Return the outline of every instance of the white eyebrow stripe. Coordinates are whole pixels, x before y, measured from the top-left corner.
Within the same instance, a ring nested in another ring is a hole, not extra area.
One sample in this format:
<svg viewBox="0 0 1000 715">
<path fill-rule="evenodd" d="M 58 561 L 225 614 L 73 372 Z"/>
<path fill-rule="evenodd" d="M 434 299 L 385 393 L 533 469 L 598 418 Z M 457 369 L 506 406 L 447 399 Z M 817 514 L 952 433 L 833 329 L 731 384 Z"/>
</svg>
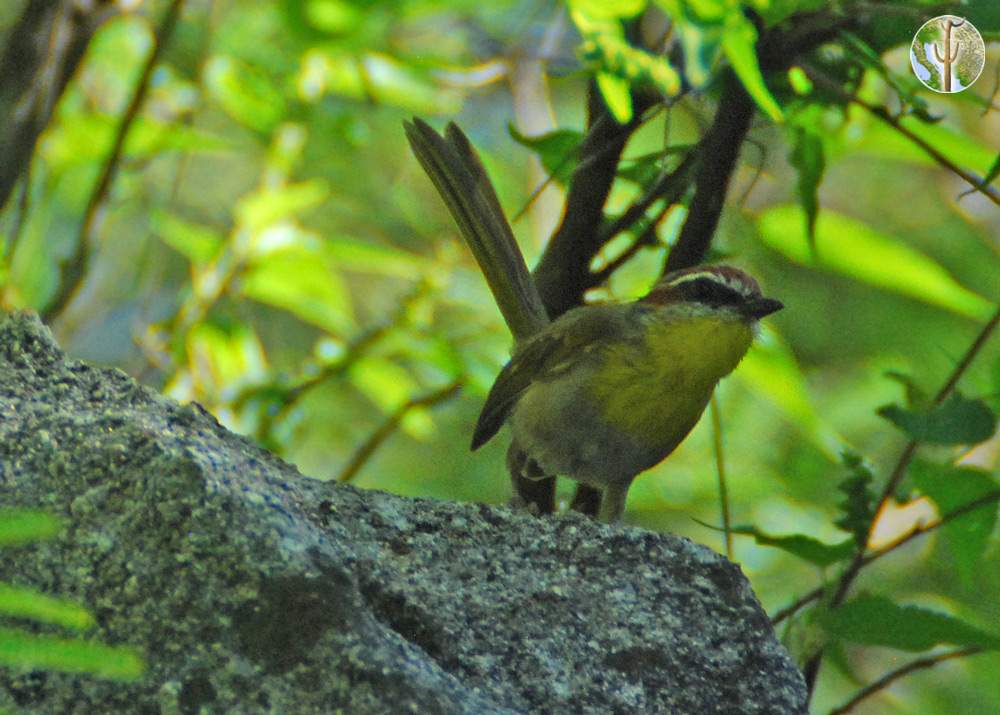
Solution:
<svg viewBox="0 0 1000 715">
<path fill-rule="evenodd" d="M 730 281 L 725 275 L 712 271 L 697 272 L 685 274 L 670 282 L 669 286 L 676 286 L 688 282 L 706 278 L 714 282 L 719 283 L 731 289 L 744 296 L 748 296 L 751 292 L 748 286 L 742 281 Z"/>
</svg>

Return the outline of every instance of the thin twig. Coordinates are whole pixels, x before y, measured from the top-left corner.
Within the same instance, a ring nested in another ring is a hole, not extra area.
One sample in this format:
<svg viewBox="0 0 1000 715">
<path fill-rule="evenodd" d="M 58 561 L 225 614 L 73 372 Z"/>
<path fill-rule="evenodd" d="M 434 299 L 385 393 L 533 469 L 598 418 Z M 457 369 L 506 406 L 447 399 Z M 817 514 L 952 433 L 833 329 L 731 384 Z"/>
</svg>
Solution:
<svg viewBox="0 0 1000 715">
<path fill-rule="evenodd" d="M 990 185 L 984 185 L 981 177 L 959 166 L 914 132 L 902 124 L 899 118 L 893 115 L 884 107 L 873 104 L 845 91 L 835 82 L 827 77 L 824 73 L 808 63 L 802 64 L 811 80 L 817 85 L 839 98 L 842 102 L 856 104 L 896 130 L 921 149 L 940 165 L 958 176 L 997 205 L 1000 205 L 1000 191 Z"/>
<path fill-rule="evenodd" d="M 733 537 L 731 529 L 731 521 L 724 459 L 723 440 L 723 435 L 720 409 L 717 396 L 714 392 L 710 401 L 710 413 L 712 425 L 715 457 L 719 488 L 719 497 L 725 550 L 727 558 L 733 560 Z"/>
<path fill-rule="evenodd" d="M 358 472 L 377 450 L 396 429 L 409 412 L 417 408 L 433 406 L 455 395 L 463 384 L 460 378 L 442 388 L 411 399 L 398 408 L 360 445 L 335 479 L 340 483 L 346 483 L 355 477 Z"/>
<path fill-rule="evenodd" d="M 887 688 L 894 682 L 911 673 L 922 669 L 926 669 L 948 660 L 977 654 L 985 650 L 979 646 L 970 646 L 919 658 L 897 669 L 890 671 L 880 678 L 859 691 L 848 701 L 830 711 L 830 715 L 841 715 L 848 712 L 865 699 L 878 692 Z"/>
<path fill-rule="evenodd" d="M 830 607 L 835 608 L 842 604 L 850 588 L 866 562 L 865 547 L 870 540 L 879 516 L 896 490 L 919 446 L 919 441 L 911 440 L 904 448 L 892 472 L 877 501 L 873 518 L 869 525 L 866 537 L 856 551 L 851 562 L 840 578 L 836 589 L 831 600 Z M 950 395 L 959 380 L 977 356 L 1000 322 L 1000 307 L 984 326 L 942 387 L 935 396 L 932 402 L 932 406 L 938 406 Z M 823 653 L 819 651 L 806 665 L 804 672 L 810 694 L 813 689 Z"/>
<path fill-rule="evenodd" d="M 910 531 L 882 547 L 866 555 L 862 562 L 862 566 L 866 566 L 884 556 L 898 549 L 907 543 L 918 537 L 923 536 L 970 512 L 994 502 L 1000 501 L 1000 490 L 995 490 L 950 511 L 941 516 L 937 521 L 927 524 L 914 526 Z M 805 594 L 788 606 L 776 612 L 771 619 L 771 624 L 775 626 L 805 606 L 821 597 L 824 591 L 824 587 L 818 587 Z"/>
<path fill-rule="evenodd" d="M 119 125 L 110 152 L 102 167 L 101 173 L 91 193 L 78 236 L 76 248 L 73 255 L 59 266 L 60 275 L 57 289 L 55 294 L 41 313 L 42 320 L 48 324 L 65 309 L 80 288 L 88 270 L 90 259 L 90 240 L 95 233 L 109 193 L 121 162 L 128 133 L 138 116 L 148 91 L 153 72 L 176 26 L 184 0 L 172 0 L 154 38 L 153 47 L 146 61 L 132 97 Z"/>
</svg>

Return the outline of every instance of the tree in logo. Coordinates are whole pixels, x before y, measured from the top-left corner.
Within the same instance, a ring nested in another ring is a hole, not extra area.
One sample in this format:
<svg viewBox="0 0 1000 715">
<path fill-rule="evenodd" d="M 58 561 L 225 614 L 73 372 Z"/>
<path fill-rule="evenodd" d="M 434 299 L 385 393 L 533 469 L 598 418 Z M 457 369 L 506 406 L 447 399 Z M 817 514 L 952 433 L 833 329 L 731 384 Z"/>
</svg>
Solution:
<svg viewBox="0 0 1000 715">
<path fill-rule="evenodd" d="M 985 62 L 985 46 L 979 33 L 973 25 L 963 18 L 950 15 L 943 15 L 930 20 L 919 29 L 912 42 L 910 56 L 913 71 L 923 84 L 934 91 L 948 93 L 962 91 L 975 82 L 982 70 Z"/>
</svg>

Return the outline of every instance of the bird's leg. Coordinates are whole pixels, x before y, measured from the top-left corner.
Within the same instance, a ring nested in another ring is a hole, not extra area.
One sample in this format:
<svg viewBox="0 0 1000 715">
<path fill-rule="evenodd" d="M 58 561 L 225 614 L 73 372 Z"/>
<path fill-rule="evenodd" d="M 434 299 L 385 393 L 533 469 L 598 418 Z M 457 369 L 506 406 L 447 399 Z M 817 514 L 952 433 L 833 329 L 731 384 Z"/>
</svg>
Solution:
<svg viewBox="0 0 1000 715">
<path fill-rule="evenodd" d="M 529 458 L 516 442 L 512 442 L 507 452 L 507 465 L 511 478 L 513 493 L 511 505 L 517 508 L 525 508 L 536 515 L 553 513 L 555 506 L 555 477 L 546 475 L 534 460 Z"/>
<path fill-rule="evenodd" d="M 627 479 L 610 482 L 605 489 L 601 502 L 599 514 L 599 520 L 605 523 L 614 524 L 619 522 L 624 512 L 628 490 L 634 476 Z"/>
</svg>

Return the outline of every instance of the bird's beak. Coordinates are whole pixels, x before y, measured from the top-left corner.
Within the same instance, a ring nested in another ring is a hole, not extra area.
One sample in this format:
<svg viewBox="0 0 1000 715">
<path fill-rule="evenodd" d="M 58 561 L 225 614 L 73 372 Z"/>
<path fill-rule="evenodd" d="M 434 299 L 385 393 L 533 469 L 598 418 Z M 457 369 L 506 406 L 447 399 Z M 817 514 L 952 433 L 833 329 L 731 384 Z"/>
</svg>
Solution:
<svg viewBox="0 0 1000 715">
<path fill-rule="evenodd" d="M 748 302 L 742 308 L 743 313 L 747 316 L 757 320 L 776 312 L 784 307 L 780 301 L 769 298 L 761 297 Z"/>
</svg>

